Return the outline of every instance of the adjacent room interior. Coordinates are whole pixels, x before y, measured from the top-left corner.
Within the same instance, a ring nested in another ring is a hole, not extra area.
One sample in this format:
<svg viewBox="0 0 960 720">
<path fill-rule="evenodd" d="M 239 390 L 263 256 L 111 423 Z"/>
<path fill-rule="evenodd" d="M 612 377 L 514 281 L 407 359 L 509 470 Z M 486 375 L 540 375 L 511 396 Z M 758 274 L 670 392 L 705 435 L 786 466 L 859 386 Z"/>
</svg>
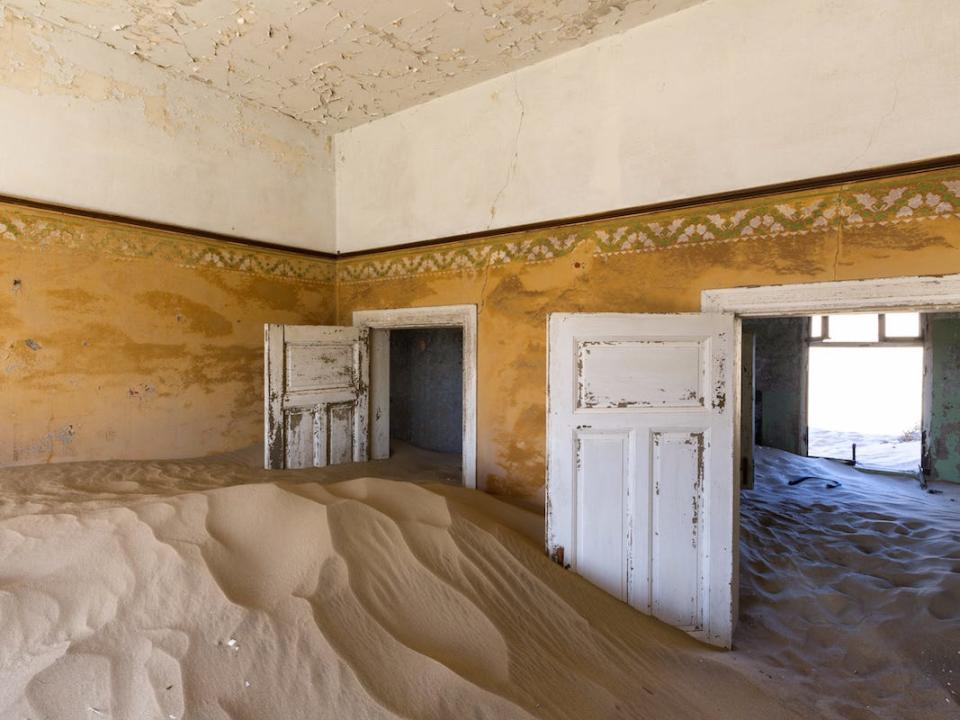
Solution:
<svg viewBox="0 0 960 720">
<path fill-rule="evenodd" d="M 463 332 L 460 327 L 390 330 L 390 406 L 389 421 L 391 445 L 402 443 L 421 449 L 451 456 L 459 465 L 463 443 Z"/>
<path fill-rule="evenodd" d="M 954 487 L 938 481 L 959 477 L 955 437 L 948 424 L 960 396 L 960 349 L 955 331 L 956 313 L 862 312 L 743 320 L 742 425 L 751 426 L 755 445 L 747 449 L 742 467 L 740 608 L 752 630 L 744 641 L 775 663 L 793 648 L 809 646 L 829 634 L 832 644 L 846 649 L 841 655 L 824 655 L 802 682 L 827 694 L 840 693 L 835 664 L 854 665 L 863 676 L 882 680 L 876 702 L 900 692 L 902 661 L 891 658 L 890 648 L 895 646 L 950 684 L 953 666 L 940 657 L 923 661 L 942 629 L 929 619 L 949 614 L 957 598 L 955 541 L 960 532 Z M 864 628 L 863 616 L 874 618 L 874 624 Z M 852 704 L 842 711 L 856 716 Z"/>
<path fill-rule="evenodd" d="M 921 483 L 942 478 L 943 469 L 958 466 L 949 418 L 958 400 L 956 359 L 956 313 L 865 312 L 777 318 L 750 318 L 743 321 L 745 361 L 753 365 L 743 373 L 752 380 L 752 389 L 744 388 L 741 413 L 752 420 L 752 435 L 755 444 L 805 456 L 834 459 L 862 468 L 913 474 Z"/>
<path fill-rule="evenodd" d="M 602 720 L 946 720 L 957 716 L 960 680 L 960 7 L 955 0 L 563 0 L 256 0 L 4 0 L 0 27 L 0 720 L 355 718 Z"/>
</svg>

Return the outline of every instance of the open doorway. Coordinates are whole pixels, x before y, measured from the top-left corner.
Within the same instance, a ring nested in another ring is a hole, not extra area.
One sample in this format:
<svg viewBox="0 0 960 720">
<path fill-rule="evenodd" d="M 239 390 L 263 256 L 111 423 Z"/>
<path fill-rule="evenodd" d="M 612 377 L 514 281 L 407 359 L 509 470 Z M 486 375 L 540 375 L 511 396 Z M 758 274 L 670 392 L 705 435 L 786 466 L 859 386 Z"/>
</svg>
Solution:
<svg viewBox="0 0 960 720">
<path fill-rule="evenodd" d="M 352 325 L 370 330 L 370 453 L 373 460 L 390 458 L 392 444 L 401 443 L 428 451 L 459 455 L 463 486 L 477 488 L 476 467 L 476 425 L 477 307 L 472 305 L 354 311 Z"/>
<path fill-rule="evenodd" d="M 463 329 L 458 327 L 452 328 L 451 327 L 390 330 L 390 438 L 393 451 L 397 442 L 425 450 L 459 456 L 463 453 Z"/>
<path fill-rule="evenodd" d="M 960 481 L 960 441 L 956 441 L 955 410 L 960 400 L 960 366 L 957 361 L 960 316 L 955 313 L 930 313 L 899 311 L 822 314 L 804 316 L 744 318 L 742 322 L 744 358 L 741 416 L 745 468 L 754 445 L 785 451 L 797 455 L 838 460 L 869 469 L 909 473 L 923 481 Z"/>
<path fill-rule="evenodd" d="M 960 699 L 952 684 L 960 666 L 956 650 L 956 607 L 960 591 L 955 562 L 960 526 L 960 425 L 950 423 L 960 400 L 960 316 L 950 312 L 959 300 L 960 279 L 902 279 L 718 291 L 714 309 L 740 314 L 743 333 L 742 440 L 752 451 L 753 482 L 739 495 L 739 626 L 734 645 L 782 672 L 783 679 L 840 701 L 822 705 L 825 717 L 940 717 L 937 708 Z M 890 714 L 874 713 L 872 707 L 890 707 Z M 857 442 L 856 465 L 851 443 Z"/>
</svg>

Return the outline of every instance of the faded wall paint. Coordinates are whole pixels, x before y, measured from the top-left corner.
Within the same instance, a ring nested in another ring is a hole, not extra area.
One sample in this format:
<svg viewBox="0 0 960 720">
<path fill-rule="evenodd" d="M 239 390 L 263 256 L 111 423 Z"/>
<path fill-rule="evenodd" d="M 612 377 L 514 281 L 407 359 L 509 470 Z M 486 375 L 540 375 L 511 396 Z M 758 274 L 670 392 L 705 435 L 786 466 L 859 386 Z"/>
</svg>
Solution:
<svg viewBox="0 0 960 720">
<path fill-rule="evenodd" d="M 424 449 L 450 453 L 462 453 L 463 411 L 463 332 L 461 328 L 425 328 L 390 331 L 390 436 Z"/>
<path fill-rule="evenodd" d="M 295 120 L 251 102 L 240 100 L 197 81 L 177 78 L 133 54 L 121 52 L 75 30 L 66 30 L 0 5 L 0 194 L 331 252 L 335 248 L 333 159 L 329 139 Z"/>
<path fill-rule="evenodd" d="M 743 332 L 753 332 L 755 340 L 755 388 L 759 396 L 755 409 L 758 425 L 755 443 L 802 455 L 806 454 L 803 423 L 807 383 L 806 340 L 809 318 L 786 317 L 782 318 L 745 319 L 742 324 Z"/>
<path fill-rule="evenodd" d="M 546 325 L 548 313 L 601 311 L 652 312 L 698 311 L 702 289 L 764 284 L 778 284 L 960 272 L 960 170 L 950 170 L 727 204 L 653 214 L 456 243 L 429 249 L 389 252 L 342 260 L 338 265 L 338 321 L 350 324 L 352 310 L 473 303 L 478 304 L 478 478 L 480 485 L 497 492 L 528 493 L 544 484 L 546 365 Z"/>
<path fill-rule="evenodd" d="M 262 439 L 263 323 L 271 322 L 330 324 L 334 316 L 334 276 L 331 262 L 119 224 L 0 204 L 0 465 L 73 460 L 188 457 L 235 449 Z"/>
<path fill-rule="evenodd" d="M 738 202 L 650 214 L 328 262 L 36 210 L 0 205 L 0 464 L 100 458 L 180 457 L 226 450 L 259 440 L 262 426 L 262 323 L 350 324 L 352 310 L 476 303 L 478 307 L 478 479 L 487 489 L 520 494 L 537 490 L 544 482 L 546 363 L 546 322 L 548 313 L 587 311 L 670 312 L 699 310 L 700 290 L 711 288 L 960 272 L 960 168 Z"/>
<path fill-rule="evenodd" d="M 336 135 L 338 250 L 346 252 L 593 213 L 959 153 L 956 126 L 960 111 L 960 7 L 956 0 L 807 0 L 801 4 L 765 0 L 726 0 L 704 3 L 543 62 Z"/>
<path fill-rule="evenodd" d="M 932 370 L 929 442 L 930 454 L 931 480 L 960 482 L 960 316 L 953 314 L 930 314 L 927 327 Z"/>
</svg>

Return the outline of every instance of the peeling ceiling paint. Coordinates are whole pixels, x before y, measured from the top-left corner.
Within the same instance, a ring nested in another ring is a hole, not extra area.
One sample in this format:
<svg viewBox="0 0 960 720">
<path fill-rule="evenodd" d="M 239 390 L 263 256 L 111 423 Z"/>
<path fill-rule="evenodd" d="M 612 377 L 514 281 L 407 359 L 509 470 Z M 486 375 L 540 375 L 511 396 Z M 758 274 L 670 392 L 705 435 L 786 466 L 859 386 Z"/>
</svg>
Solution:
<svg viewBox="0 0 960 720">
<path fill-rule="evenodd" d="M 138 57 L 177 76 L 191 78 L 333 133 L 514 70 L 704 1 L 693 0 L 264 0 L 7 0 L 7 6 Z"/>
</svg>

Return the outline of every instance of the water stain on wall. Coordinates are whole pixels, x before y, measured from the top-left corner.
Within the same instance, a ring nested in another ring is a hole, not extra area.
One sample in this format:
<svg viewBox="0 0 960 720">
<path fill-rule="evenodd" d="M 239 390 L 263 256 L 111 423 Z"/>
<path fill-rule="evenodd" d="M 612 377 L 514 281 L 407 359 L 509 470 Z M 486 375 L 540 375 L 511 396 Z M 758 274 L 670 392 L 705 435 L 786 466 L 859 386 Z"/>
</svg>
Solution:
<svg viewBox="0 0 960 720">
<path fill-rule="evenodd" d="M 135 299 L 146 304 L 160 313 L 172 317 L 179 323 L 183 323 L 189 331 L 211 337 L 230 335 L 233 330 L 232 323 L 224 316 L 207 305 L 197 302 L 181 294 L 156 290 L 138 294 Z"/>
<path fill-rule="evenodd" d="M 55 288 L 46 290 L 46 294 L 51 300 L 51 306 L 57 310 L 69 310 L 81 312 L 86 311 L 93 311 L 97 306 L 101 306 L 105 298 L 81 288 Z"/>
<path fill-rule="evenodd" d="M 303 309 L 302 288 L 296 283 L 266 286 L 258 279 L 241 274 L 227 274 L 214 270 L 201 270 L 200 273 L 205 280 L 229 296 L 231 300 L 243 305 L 265 305 L 274 310 L 294 311 Z"/>
</svg>

